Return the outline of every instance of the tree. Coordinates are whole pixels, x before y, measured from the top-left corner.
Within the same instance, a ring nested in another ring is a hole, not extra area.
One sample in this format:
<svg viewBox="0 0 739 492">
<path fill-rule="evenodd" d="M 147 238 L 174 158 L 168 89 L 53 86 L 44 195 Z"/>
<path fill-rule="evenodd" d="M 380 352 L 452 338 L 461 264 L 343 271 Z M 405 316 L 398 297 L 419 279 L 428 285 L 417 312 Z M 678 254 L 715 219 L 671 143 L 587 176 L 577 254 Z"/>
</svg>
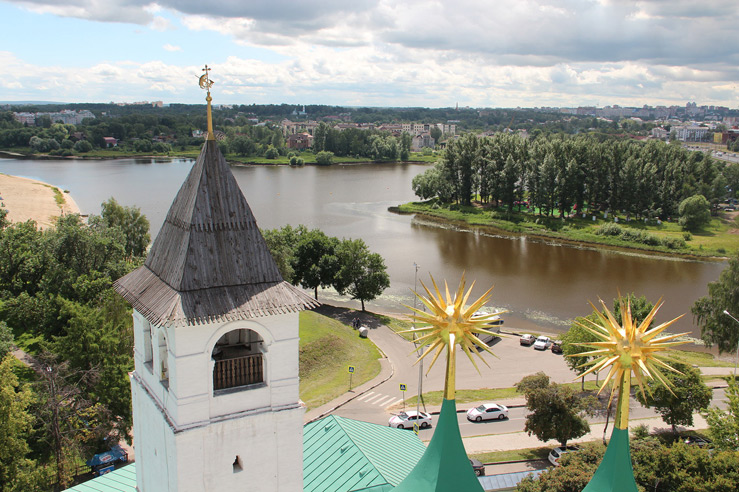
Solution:
<svg viewBox="0 0 739 492">
<path fill-rule="evenodd" d="M 302 236 L 308 232 L 307 228 L 303 225 L 293 228 L 290 224 L 279 229 L 263 230 L 262 233 L 268 248 L 277 265 L 279 271 L 284 280 L 291 283 L 295 283 L 295 276 L 294 265 L 297 245 L 298 245 Z"/>
<path fill-rule="evenodd" d="M 600 341 L 601 340 L 581 325 L 589 326 L 585 318 L 579 317 L 574 320 L 569 329 L 561 338 L 563 343 L 562 347 L 565 357 L 564 359 L 569 368 L 580 375 L 590 368 L 585 365 L 593 358 L 589 356 L 578 356 L 577 354 L 593 350 L 590 347 L 578 345 L 582 343 L 588 343 Z M 597 321 L 597 317 L 594 313 L 586 318 L 594 322 Z M 581 388 L 584 392 L 584 376 L 581 379 Z"/>
<path fill-rule="evenodd" d="M 706 420 L 708 424 L 711 437 L 715 448 L 721 450 L 734 451 L 739 449 L 739 385 L 734 378 L 729 380 L 729 385 L 725 392 L 728 403 L 727 411 L 714 407 L 709 408 L 706 414 Z"/>
<path fill-rule="evenodd" d="M 433 138 L 436 145 L 438 145 L 440 138 L 441 140 L 442 134 L 442 130 L 436 126 L 432 126 L 429 131 L 431 138 Z"/>
<path fill-rule="evenodd" d="M 334 155 L 333 152 L 327 151 L 321 151 L 316 154 L 316 163 L 319 165 L 327 166 L 332 164 Z"/>
<path fill-rule="evenodd" d="M 331 286 L 337 271 L 338 260 L 335 254 L 339 242 L 336 238 L 326 236 L 321 230 L 315 229 L 302 235 L 296 249 L 293 263 L 294 267 L 294 275 L 293 282 L 298 283 L 304 288 L 314 289 L 314 295 L 317 300 L 317 291 L 319 287 L 325 288 Z"/>
<path fill-rule="evenodd" d="M 518 391 L 524 393 L 529 412 L 527 416 L 524 430 L 530 435 L 534 435 L 543 442 L 555 438 L 562 446 L 566 446 L 568 440 L 580 437 L 586 434 L 590 429 L 588 422 L 579 414 L 591 408 L 593 402 L 586 398 L 582 398 L 573 391 L 570 387 L 550 382 L 549 377 L 541 372 L 524 378 L 515 385 Z"/>
<path fill-rule="evenodd" d="M 73 147 L 75 151 L 81 153 L 85 153 L 89 152 L 94 149 L 92 145 L 89 141 L 85 140 L 81 140 L 77 142 L 76 142 Z"/>
<path fill-rule="evenodd" d="M 365 301 L 373 300 L 381 294 L 390 284 L 383 258 L 379 254 L 370 252 L 366 244 L 360 239 L 353 240 L 349 239 L 343 239 L 336 248 L 336 255 L 338 259 L 338 269 L 333 283 L 334 287 L 340 295 L 349 294 L 352 299 L 357 299 L 361 301 L 361 310 L 365 311 Z"/>
<path fill-rule="evenodd" d="M 654 379 L 648 381 L 643 391 L 641 387 L 637 387 L 635 395 L 637 400 L 644 406 L 653 408 L 661 415 L 664 422 L 672 426 L 673 433 L 677 434 L 677 425 L 693 426 L 693 412 L 705 410 L 710 403 L 712 395 L 711 391 L 703 382 L 699 371 L 691 366 L 674 362 L 670 364 L 682 374 L 678 374 L 671 371 L 664 371 L 666 379 L 672 384 L 669 388 Z"/>
<path fill-rule="evenodd" d="M 33 416 L 28 411 L 33 399 L 32 391 L 26 386 L 20 384 L 18 378 L 13 372 L 13 365 L 18 361 L 11 355 L 4 355 L 0 360 L 0 491 L 17 491 L 42 490 L 30 485 L 34 480 L 33 474 L 39 475 L 35 461 L 29 458 L 30 448 L 27 442 L 32 430 Z"/>
<path fill-rule="evenodd" d="M 102 211 L 101 216 L 104 222 L 107 226 L 112 228 L 117 227 L 122 231 L 125 239 L 125 244 L 124 248 L 127 255 L 131 257 L 140 257 L 144 255 L 149 244 L 150 240 L 149 228 L 150 224 L 145 215 L 143 215 L 138 207 L 122 206 L 112 197 L 105 202 L 101 204 Z"/>
<path fill-rule="evenodd" d="M 679 223 L 682 228 L 689 231 L 694 231 L 710 223 L 710 204 L 706 198 L 702 195 L 694 195 L 680 202 L 678 211 L 680 215 Z"/>
<path fill-rule="evenodd" d="M 721 273 L 717 282 L 708 283 L 708 296 L 698 299 L 691 310 L 701 328 L 701 337 L 708 347 L 717 345 L 719 353 L 732 352 L 736 349 L 739 342 L 739 324 L 723 312 L 726 310 L 731 313 L 739 313 L 739 254 L 729 260 L 728 265 Z"/>
</svg>

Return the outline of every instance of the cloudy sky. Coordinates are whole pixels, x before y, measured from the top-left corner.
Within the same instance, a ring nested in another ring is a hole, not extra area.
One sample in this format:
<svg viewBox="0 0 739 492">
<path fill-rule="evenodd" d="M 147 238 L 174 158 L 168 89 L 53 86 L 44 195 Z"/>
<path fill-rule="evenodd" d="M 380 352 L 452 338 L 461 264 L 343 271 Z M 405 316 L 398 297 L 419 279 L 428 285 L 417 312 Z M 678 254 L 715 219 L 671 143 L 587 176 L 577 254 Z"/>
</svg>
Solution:
<svg viewBox="0 0 739 492">
<path fill-rule="evenodd" d="M 203 102 L 204 95 L 196 85 L 204 63 L 212 66 L 213 94 L 215 103 L 280 103 L 366 106 L 483 107 L 610 105 L 683 105 L 688 101 L 739 108 L 739 0 L 731 0 L 395 0 L 222 0 L 214 2 L 195 0 L 0 0 L 0 67 L 0 101 L 131 102 L 140 100 L 192 103 Z"/>
</svg>

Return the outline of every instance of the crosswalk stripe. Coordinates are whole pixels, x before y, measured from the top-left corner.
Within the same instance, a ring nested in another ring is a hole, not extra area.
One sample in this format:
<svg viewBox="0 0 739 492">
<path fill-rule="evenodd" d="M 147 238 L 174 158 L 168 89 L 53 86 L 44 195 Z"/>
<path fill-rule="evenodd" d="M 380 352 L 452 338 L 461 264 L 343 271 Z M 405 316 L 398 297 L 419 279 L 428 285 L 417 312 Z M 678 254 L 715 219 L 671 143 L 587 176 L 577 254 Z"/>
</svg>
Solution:
<svg viewBox="0 0 739 492">
<path fill-rule="evenodd" d="M 373 404 L 378 405 L 380 405 L 385 401 L 389 399 L 393 400 L 393 397 L 389 396 L 384 396 L 384 397 L 374 402 Z"/>
<path fill-rule="evenodd" d="M 398 403 L 403 400 L 401 399 L 403 398 L 396 398 L 396 399 L 389 401 L 385 403 L 385 408 L 389 407 Z"/>
<path fill-rule="evenodd" d="M 384 397 L 383 396 L 382 394 L 378 394 L 374 396 L 373 397 L 366 400 L 365 399 L 365 403 L 369 403 L 378 398 Z"/>
<path fill-rule="evenodd" d="M 356 400 L 358 401 L 362 401 L 367 398 L 371 395 L 376 394 L 373 392 L 369 392 L 364 395 L 363 395 Z"/>
</svg>

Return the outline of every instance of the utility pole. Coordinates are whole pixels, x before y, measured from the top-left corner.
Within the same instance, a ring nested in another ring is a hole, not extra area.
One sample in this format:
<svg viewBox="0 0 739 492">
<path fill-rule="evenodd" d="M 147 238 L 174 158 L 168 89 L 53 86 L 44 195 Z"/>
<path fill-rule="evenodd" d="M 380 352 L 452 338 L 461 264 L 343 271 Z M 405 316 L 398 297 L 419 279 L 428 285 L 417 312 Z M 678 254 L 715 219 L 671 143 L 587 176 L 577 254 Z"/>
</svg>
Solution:
<svg viewBox="0 0 739 492">
<path fill-rule="evenodd" d="M 423 360 L 420 356 L 417 350 L 417 357 L 419 357 L 418 365 L 419 365 L 418 385 L 417 406 L 416 410 L 418 416 L 420 409 L 420 403 L 422 398 L 423 364 Z M 419 268 L 418 264 L 414 262 L 414 306 L 414 310 L 416 307 L 417 295 L 415 295 L 415 292 L 417 292 L 417 273 Z M 416 340 L 416 335 L 414 332 L 413 337 L 414 347 L 418 350 L 418 346 Z M 413 329 L 416 329 L 415 320 L 413 322 Z M 425 402 L 424 404 L 424 411 L 425 409 Z"/>
</svg>

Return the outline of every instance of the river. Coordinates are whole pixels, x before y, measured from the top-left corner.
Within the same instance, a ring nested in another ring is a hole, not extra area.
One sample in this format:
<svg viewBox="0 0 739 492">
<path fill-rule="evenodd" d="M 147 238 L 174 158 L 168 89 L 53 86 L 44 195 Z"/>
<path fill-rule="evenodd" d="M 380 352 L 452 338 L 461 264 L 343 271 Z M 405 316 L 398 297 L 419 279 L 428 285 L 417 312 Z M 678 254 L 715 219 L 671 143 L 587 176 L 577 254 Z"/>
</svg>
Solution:
<svg viewBox="0 0 739 492">
<path fill-rule="evenodd" d="M 261 228 L 276 228 L 288 224 L 319 228 L 329 235 L 344 238 L 362 238 L 372 250 L 384 256 L 391 279 L 391 287 L 377 300 L 368 304 L 368 309 L 396 312 L 409 312 L 402 304 L 414 304 L 411 292 L 417 280 L 429 284 L 429 273 L 438 281 L 447 280 L 453 289 L 464 270 L 470 281 L 476 281 L 474 295 L 479 295 L 491 285 L 495 285 L 490 305 L 510 311 L 504 317 L 507 326 L 534 331 L 566 331 L 571 318 L 591 313 L 588 301 L 596 303 L 600 297 L 610 306 L 618 292 L 645 295 L 653 302 L 663 296 L 665 303 L 657 318 L 659 322 L 687 313 L 676 325 L 676 331 L 691 331 L 694 337 L 700 336 L 689 311 L 696 299 L 707 294 L 707 284 L 717 279 L 726 263 L 660 258 L 646 255 L 618 253 L 604 249 L 571 247 L 544 241 L 442 228 L 411 217 L 388 212 L 387 207 L 416 199 L 411 190 L 411 179 L 428 167 L 420 164 L 362 164 L 325 167 L 241 166 L 232 168 Z M 0 172 L 41 180 L 69 191 L 84 214 L 98 214 L 102 202 L 113 196 L 120 204 L 139 206 L 151 222 L 152 235 L 156 234 L 177 191 L 191 168 L 193 161 L 183 159 L 57 160 L 20 160 L 0 159 Z M 319 291 L 319 300 L 340 301 L 340 297 L 329 291 Z"/>
</svg>

